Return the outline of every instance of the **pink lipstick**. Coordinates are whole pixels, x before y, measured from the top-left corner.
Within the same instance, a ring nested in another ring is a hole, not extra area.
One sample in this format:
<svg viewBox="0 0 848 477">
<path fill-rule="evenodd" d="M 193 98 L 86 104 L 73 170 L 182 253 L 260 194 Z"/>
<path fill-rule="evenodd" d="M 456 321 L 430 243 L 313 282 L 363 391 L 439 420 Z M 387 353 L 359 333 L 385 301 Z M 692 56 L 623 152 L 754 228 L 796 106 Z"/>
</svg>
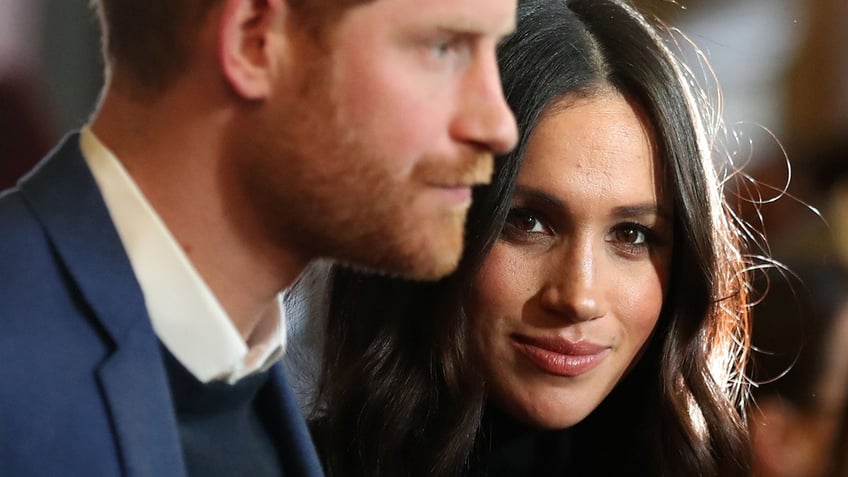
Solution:
<svg viewBox="0 0 848 477">
<path fill-rule="evenodd" d="M 608 355 L 609 347 L 583 340 L 577 341 L 571 341 L 558 337 L 548 338 L 550 337 L 539 338 L 520 335 L 513 335 L 513 342 L 517 349 L 523 353 L 526 357 L 544 372 L 558 376 L 569 377 L 574 377 L 584 374 L 599 365 L 604 358 Z"/>
</svg>

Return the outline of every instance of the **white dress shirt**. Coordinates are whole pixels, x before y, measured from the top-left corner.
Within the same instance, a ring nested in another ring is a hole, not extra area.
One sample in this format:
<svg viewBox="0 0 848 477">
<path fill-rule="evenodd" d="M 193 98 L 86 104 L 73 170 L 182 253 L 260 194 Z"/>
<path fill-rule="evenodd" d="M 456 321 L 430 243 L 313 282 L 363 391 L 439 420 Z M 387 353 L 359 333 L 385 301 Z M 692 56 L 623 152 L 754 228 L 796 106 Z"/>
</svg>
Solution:
<svg viewBox="0 0 848 477">
<path fill-rule="evenodd" d="M 250 374 L 267 369 L 282 356 L 285 345 L 285 312 L 280 298 L 280 316 L 273 314 L 259 324 L 247 341 L 243 339 L 219 302 L 197 271 L 167 227 L 115 155 L 86 127 L 81 131 L 80 144 L 83 155 L 97 183 L 141 288 L 153 328 L 159 339 L 181 364 L 202 382 L 217 380 L 233 383 Z"/>
</svg>

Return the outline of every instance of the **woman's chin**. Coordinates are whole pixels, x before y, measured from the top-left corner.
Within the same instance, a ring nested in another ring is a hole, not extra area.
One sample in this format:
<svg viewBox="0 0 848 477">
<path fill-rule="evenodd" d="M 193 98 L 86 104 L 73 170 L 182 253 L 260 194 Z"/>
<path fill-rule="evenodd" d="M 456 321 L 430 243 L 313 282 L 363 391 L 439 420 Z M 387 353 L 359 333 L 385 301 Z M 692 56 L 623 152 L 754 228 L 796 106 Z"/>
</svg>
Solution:
<svg viewBox="0 0 848 477">
<path fill-rule="evenodd" d="M 572 427 L 584 419 L 590 414 L 591 410 L 574 409 L 574 403 L 562 402 L 555 403 L 549 402 L 545 405 L 539 406 L 510 406 L 508 414 L 518 421 L 526 425 L 536 428 L 546 430 L 560 430 Z"/>
</svg>

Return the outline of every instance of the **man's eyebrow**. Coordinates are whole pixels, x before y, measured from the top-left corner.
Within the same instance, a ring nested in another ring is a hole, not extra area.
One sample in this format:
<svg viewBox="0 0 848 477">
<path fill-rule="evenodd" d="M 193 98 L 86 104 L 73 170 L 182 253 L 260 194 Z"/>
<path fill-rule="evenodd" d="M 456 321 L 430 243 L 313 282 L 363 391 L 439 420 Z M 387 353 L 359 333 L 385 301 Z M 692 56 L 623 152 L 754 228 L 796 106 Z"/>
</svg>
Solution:
<svg viewBox="0 0 848 477">
<path fill-rule="evenodd" d="M 514 32 L 517 25 L 514 19 L 510 22 L 501 26 L 495 25 L 491 25 L 472 19 L 457 19 L 455 20 L 446 20 L 439 23 L 438 29 L 448 33 L 462 34 L 467 35 L 491 35 L 496 37 L 498 41 L 508 36 Z"/>
</svg>

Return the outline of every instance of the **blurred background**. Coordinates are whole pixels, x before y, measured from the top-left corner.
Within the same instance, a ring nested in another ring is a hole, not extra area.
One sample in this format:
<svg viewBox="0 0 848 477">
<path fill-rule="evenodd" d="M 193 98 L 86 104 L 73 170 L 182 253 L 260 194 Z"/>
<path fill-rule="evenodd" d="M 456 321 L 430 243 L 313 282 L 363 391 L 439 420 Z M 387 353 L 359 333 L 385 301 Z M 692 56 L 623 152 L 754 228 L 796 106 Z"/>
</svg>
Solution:
<svg viewBox="0 0 848 477">
<path fill-rule="evenodd" d="M 720 104 L 727 131 L 719 148 L 733 162 L 725 171 L 740 171 L 728 185 L 728 197 L 756 234 L 765 233 L 767 240 L 751 251 L 803 268 L 807 277 L 833 276 L 833 268 L 842 268 L 848 252 L 848 0 L 640 0 L 636 2 L 679 30 L 676 47 L 687 61 L 695 80 L 703 85 L 716 105 Z M 102 82 L 102 65 L 96 19 L 86 0 L 0 0 L 0 190 L 12 185 L 69 130 L 81 127 L 94 109 Z M 781 357 L 777 370 L 760 377 L 765 381 L 800 361 L 803 352 L 822 353 L 836 345 L 808 345 L 813 338 L 843 333 L 837 348 L 848 348 L 848 325 L 829 324 L 843 321 L 820 318 L 827 328 L 813 326 L 811 305 L 762 306 L 762 314 L 754 317 L 756 355 Z M 799 413 L 807 412 L 812 423 L 826 407 L 828 422 L 848 421 L 844 393 L 823 392 L 812 384 L 802 392 L 813 400 L 799 406 Z M 796 285 L 780 297 L 816 286 L 835 304 L 815 316 L 841 316 L 846 282 L 828 279 L 829 289 L 795 280 Z M 825 475 L 818 471 L 798 469 L 790 463 L 774 461 L 775 465 L 760 467 L 758 475 Z M 763 338 L 779 345 L 757 344 L 757 334 L 788 319 L 786 339 Z M 833 455 L 848 456 L 848 423 L 833 431 L 844 444 L 818 445 Z M 770 432 L 754 433 L 779 438 L 778 416 L 754 423 Z M 837 360 L 840 386 L 845 390 L 848 356 Z M 765 460 L 771 452 L 786 453 L 785 443 L 763 443 Z M 838 396 L 838 402 L 817 403 L 818 395 Z M 787 397 L 778 408 L 785 411 L 794 409 Z M 829 475 L 848 475 L 848 467 L 839 472 L 834 464 Z M 752 411 L 755 417 L 767 417 L 765 399 L 762 412 Z M 819 463 L 829 457 L 812 456 Z M 806 435 L 796 429 L 788 434 Z"/>
<path fill-rule="evenodd" d="M 102 82 L 99 37 L 95 15 L 88 5 L 87 0 L 0 0 L 0 189 L 11 185 L 54 145 L 68 129 L 80 127 L 91 113 Z"/>
</svg>

